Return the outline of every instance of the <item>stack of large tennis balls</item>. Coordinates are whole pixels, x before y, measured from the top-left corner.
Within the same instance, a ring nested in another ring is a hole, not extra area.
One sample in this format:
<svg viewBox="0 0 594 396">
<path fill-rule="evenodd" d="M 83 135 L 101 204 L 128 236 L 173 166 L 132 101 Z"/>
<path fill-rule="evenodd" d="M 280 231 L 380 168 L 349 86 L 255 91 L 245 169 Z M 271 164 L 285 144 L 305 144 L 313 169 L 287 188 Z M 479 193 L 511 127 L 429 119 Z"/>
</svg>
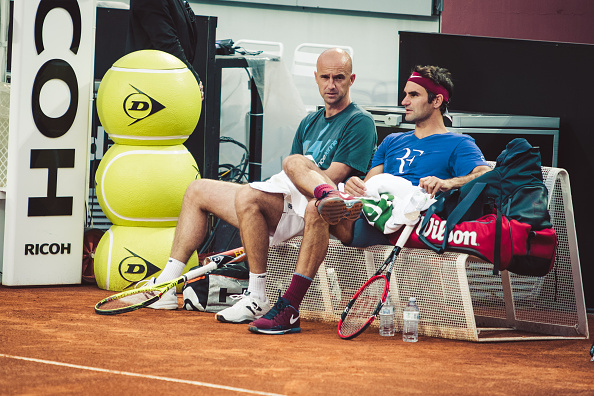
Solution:
<svg viewBox="0 0 594 396">
<path fill-rule="evenodd" d="M 102 79 L 97 96 L 97 112 L 102 125 L 115 144 L 106 152 L 99 165 L 95 178 L 98 201 L 105 215 L 113 224 L 100 240 L 95 253 L 94 268 L 97 284 L 102 289 L 120 291 L 134 287 L 136 282 L 158 276 L 168 260 L 185 190 L 193 180 L 201 178 L 194 158 L 182 144 L 195 129 L 200 115 L 202 101 L 199 86 L 192 72 L 175 56 L 156 50 L 143 50 L 128 54 L 115 62 Z M 199 264 L 195 253 L 187 264 L 186 270 Z"/>
</svg>

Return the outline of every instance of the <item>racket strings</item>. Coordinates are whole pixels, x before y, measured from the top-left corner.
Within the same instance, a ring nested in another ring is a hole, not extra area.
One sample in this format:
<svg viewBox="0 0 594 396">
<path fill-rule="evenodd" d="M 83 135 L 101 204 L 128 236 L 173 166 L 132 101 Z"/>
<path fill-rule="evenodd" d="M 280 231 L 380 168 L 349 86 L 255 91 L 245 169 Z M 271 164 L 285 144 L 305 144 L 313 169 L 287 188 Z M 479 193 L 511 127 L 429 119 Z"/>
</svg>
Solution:
<svg viewBox="0 0 594 396">
<path fill-rule="evenodd" d="M 141 304 L 153 298 L 159 294 L 160 290 L 148 290 L 142 292 L 126 295 L 122 297 L 113 299 L 109 299 L 100 304 L 97 308 L 106 311 L 131 307 Z"/>
<path fill-rule="evenodd" d="M 345 317 L 342 321 L 340 329 L 340 333 L 346 336 L 353 334 L 363 327 L 373 316 L 379 302 L 380 302 L 386 286 L 386 278 L 382 276 L 374 279 L 368 283 L 366 287 L 362 289 Z"/>
</svg>

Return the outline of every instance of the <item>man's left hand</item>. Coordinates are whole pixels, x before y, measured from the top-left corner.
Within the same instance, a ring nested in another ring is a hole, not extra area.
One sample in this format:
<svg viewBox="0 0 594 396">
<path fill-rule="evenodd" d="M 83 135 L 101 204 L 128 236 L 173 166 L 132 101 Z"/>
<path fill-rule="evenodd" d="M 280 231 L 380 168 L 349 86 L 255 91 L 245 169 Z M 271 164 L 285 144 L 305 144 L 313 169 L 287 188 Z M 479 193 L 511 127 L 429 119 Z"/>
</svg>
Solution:
<svg viewBox="0 0 594 396">
<path fill-rule="evenodd" d="M 446 191 L 451 190 L 452 186 L 450 181 L 441 179 L 434 176 L 429 176 L 420 179 L 419 183 L 419 187 L 423 188 L 427 193 L 431 195 L 432 199 L 438 192 L 442 191 Z"/>
</svg>

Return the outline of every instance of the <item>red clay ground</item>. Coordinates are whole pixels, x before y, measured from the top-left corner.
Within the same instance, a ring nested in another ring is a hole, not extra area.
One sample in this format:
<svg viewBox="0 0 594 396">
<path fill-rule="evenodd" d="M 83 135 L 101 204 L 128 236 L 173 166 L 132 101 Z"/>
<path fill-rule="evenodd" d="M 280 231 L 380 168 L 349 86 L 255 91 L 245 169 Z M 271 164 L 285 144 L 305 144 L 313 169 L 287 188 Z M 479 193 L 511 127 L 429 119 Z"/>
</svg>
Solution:
<svg viewBox="0 0 594 396">
<path fill-rule="evenodd" d="M 336 336 L 335 324 L 302 321 L 302 333 L 282 336 L 255 335 L 247 331 L 247 325 L 230 325 L 216 322 L 213 314 L 184 311 L 159 311 L 145 309 L 117 316 L 101 316 L 94 313 L 93 306 L 99 300 L 111 294 L 92 285 L 20 288 L 0 286 L 0 395 L 30 395 L 79 394 L 91 395 L 124 394 L 196 394 L 219 395 L 250 394 L 323 395 L 401 394 L 462 395 L 594 395 L 594 362 L 590 362 L 589 350 L 592 340 L 537 341 L 494 343 L 475 343 L 423 337 L 415 344 L 403 343 L 399 334 L 393 338 L 380 337 L 373 328 L 355 340 L 345 341 Z M 594 317 L 589 315 L 590 330 L 594 322 Z"/>
</svg>

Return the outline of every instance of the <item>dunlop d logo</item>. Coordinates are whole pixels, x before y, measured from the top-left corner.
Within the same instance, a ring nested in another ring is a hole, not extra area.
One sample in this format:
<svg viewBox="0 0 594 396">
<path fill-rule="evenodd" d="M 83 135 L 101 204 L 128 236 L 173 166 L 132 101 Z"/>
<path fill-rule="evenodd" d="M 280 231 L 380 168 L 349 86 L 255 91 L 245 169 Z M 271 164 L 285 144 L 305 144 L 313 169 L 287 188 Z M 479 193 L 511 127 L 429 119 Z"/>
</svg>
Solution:
<svg viewBox="0 0 594 396">
<path fill-rule="evenodd" d="M 128 127 L 164 109 L 166 107 L 139 89 L 131 85 L 130 85 L 136 92 L 132 93 L 125 98 L 123 104 L 123 109 L 127 116 L 134 120 Z"/>
<path fill-rule="evenodd" d="M 137 282 L 149 278 L 156 273 L 161 270 L 161 269 L 139 255 L 126 248 L 123 248 L 131 254 L 121 260 L 118 266 L 118 270 L 121 278 L 131 283 L 126 288 L 126 289 Z"/>
</svg>

